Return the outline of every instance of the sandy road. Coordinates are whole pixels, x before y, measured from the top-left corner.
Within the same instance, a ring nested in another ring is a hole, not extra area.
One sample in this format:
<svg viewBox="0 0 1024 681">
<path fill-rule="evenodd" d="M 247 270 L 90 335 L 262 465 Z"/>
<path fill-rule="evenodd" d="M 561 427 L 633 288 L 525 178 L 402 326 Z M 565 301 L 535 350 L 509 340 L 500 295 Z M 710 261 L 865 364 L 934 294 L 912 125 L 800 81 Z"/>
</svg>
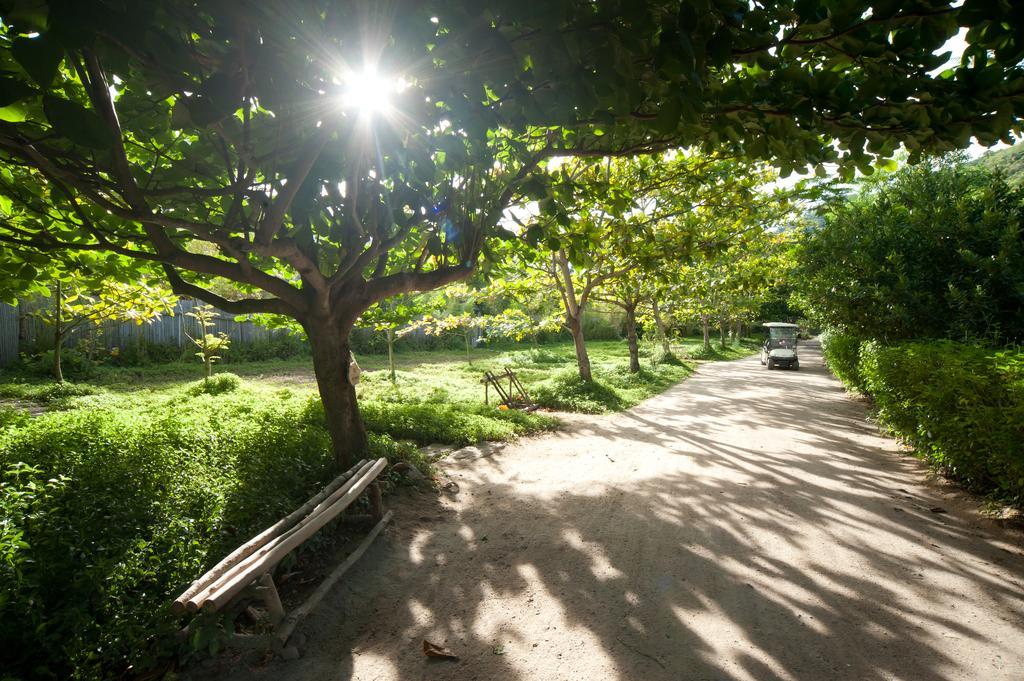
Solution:
<svg viewBox="0 0 1024 681">
<path fill-rule="evenodd" d="M 306 680 L 493 680 L 870 679 L 1019 681 L 1024 678 L 1024 555 L 1020 534 L 978 518 L 971 503 L 946 486 L 926 482 L 924 468 L 866 422 L 864 405 L 848 397 L 823 367 L 815 347 L 806 347 L 800 372 L 766 371 L 755 359 L 703 365 L 691 379 L 628 412 L 606 417 L 579 417 L 560 433 L 527 439 L 487 457 L 445 461 L 444 470 L 459 486 L 458 494 L 413 494 L 393 501 L 397 522 L 304 626 L 303 658 L 256 669 L 239 665 L 219 678 Z M 424 637 L 461 655 L 459 662 L 428 660 L 420 650 Z"/>
</svg>

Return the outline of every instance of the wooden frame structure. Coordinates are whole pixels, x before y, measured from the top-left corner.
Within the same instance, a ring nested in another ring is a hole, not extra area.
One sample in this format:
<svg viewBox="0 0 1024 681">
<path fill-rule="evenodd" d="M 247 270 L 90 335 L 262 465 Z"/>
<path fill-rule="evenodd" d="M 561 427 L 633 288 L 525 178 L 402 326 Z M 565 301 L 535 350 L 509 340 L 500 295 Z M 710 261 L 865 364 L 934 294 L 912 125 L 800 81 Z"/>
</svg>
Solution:
<svg viewBox="0 0 1024 681">
<path fill-rule="evenodd" d="M 501 398 L 500 404 L 512 408 L 522 409 L 528 411 L 535 411 L 538 407 L 529 397 L 524 387 L 516 375 L 507 366 L 502 374 L 495 374 L 487 370 L 482 381 L 485 387 L 485 404 L 489 404 L 489 391 L 492 386 Z M 507 387 L 501 382 L 508 381 Z"/>
<path fill-rule="evenodd" d="M 172 611 L 178 615 L 201 612 L 218 612 L 230 606 L 243 607 L 245 602 L 256 600 L 263 602 L 272 633 L 264 635 L 233 634 L 229 644 L 241 647 L 283 647 L 296 627 L 316 606 L 340 578 L 362 555 L 392 517 L 392 512 L 383 513 L 380 487 L 375 480 L 388 464 L 385 458 L 372 461 L 363 460 L 336 478 L 302 506 L 235 550 L 188 587 L 172 604 Z M 348 507 L 365 489 L 368 493 L 371 509 L 370 520 L 374 523 L 372 529 L 349 556 L 328 575 L 306 601 L 289 613 L 285 613 L 271 572 L 285 557 Z"/>
</svg>

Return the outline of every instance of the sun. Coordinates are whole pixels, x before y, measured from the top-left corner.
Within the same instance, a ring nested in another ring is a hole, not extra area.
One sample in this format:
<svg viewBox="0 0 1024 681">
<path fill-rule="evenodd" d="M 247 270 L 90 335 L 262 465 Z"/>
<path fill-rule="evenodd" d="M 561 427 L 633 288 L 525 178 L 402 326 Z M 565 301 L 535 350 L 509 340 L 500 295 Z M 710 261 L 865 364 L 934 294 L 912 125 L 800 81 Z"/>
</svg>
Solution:
<svg viewBox="0 0 1024 681">
<path fill-rule="evenodd" d="M 345 75 L 342 80 L 343 91 L 342 102 L 344 107 L 358 112 L 361 116 L 369 117 L 390 112 L 393 108 L 392 97 L 402 89 L 402 80 L 389 75 L 379 73 L 375 67 L 367 66 L 361 70 L 352 71 Z"/>
</svg>

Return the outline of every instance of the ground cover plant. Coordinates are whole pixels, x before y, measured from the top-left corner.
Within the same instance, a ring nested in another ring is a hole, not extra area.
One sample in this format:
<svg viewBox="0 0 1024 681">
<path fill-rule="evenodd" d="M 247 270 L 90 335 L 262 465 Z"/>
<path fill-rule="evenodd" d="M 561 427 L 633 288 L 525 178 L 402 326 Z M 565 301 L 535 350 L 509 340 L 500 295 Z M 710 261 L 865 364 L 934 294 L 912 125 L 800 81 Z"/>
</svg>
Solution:
<svg viewBox="0 0 1024 681">
<path fill-rule="evenodd" d="M 556 410 L 600 413 L 628 408 L 680 381 L 691 373 L 696 359 L 728 360 L 748 355 L 756 350 L 756 342 L 748 340 L 706 353 L 699 338 L 686 338 L 672 346 L 683 361 L 660 361 L 661 351 L 648 344 L 642 345 L 640 351 L 641 367 L 639 372 L 630 372 L 630 350 L 623 341 L 590 341 L 587 345 L 594 376 L 593 381 L 583 381 L 578 375 L 574 343 L 568 342 L 551 343 L 532 348 L 503 350 L 475 349 L 471 366 L 459 352 L 398 354 L 399 369 L 394 383 L 385 380 L 384 371 L 367 375 L 359 390 L 360 400 L 453 402 L 465 404 L 480 404 L 485 394 L 480 380 L 484 371 L 502 372 L 507 367 L 512 369 L 523 383 L 531 397 L 538 405 Z M 365 356 L 360 359 L 361 366 L 371 369 L 384 368 L 379 357 Z"/>
<path fill-rule="evenodd" d="M 36 678 L 107 678 L 131 667 L 141 671 L 174 653 L 189 652 L 176 649 L 174 631 L 179 624 L 168 615 L 168 604 L 182 587 L 245 538 L 292 510 L 337 473 L 319 402 L 312 392 L 242 381 L 230 374 L 216 374 L 213 378 L 156 390 L 80 395 L 63 409 L 28 418 L 23 411 L 5 405 L 0 422 L 0 469 L 4 477 L 0 493 L 3 517 L 0 612 L 4 670 Z M 474 412 L 434 403 L 369 402 L 372 455 L 424 464 L 412 446 L 399 444 L 381 429 L 412 440 L 464 444 L 483 438 L 505 438 L 551 426 L 545 417 L 480 408 Z M 40 397 L 44 392 L 21 390 L 21 398 Z"/>
</svg>

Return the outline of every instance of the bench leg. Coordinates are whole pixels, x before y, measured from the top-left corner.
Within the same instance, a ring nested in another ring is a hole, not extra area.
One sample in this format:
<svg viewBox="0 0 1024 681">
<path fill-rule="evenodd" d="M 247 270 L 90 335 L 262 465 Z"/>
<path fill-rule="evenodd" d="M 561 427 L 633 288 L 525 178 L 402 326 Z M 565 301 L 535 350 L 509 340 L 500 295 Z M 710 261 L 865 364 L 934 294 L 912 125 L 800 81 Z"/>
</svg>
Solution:
<svg viewBox="0 0 1024 681">
<path fill-rule="evenodd" d="M 265 604 L 270 618 L 271 625 L 275 626 L 284 619 L 285 613 L 277 590 L 272 577 L 269 572 L 263 575 L 259 580 L 259 585 L 255 590 L 257 594 L 261 597 Z"/>
<path fill-rule="evenodd" d="M 375 523 L 380 521 L 384 514 L 381 488 L 375 480 L 368 488 L 368 492 L 370 507 L 370 511 L 372 518 Z"/>
</svg>

